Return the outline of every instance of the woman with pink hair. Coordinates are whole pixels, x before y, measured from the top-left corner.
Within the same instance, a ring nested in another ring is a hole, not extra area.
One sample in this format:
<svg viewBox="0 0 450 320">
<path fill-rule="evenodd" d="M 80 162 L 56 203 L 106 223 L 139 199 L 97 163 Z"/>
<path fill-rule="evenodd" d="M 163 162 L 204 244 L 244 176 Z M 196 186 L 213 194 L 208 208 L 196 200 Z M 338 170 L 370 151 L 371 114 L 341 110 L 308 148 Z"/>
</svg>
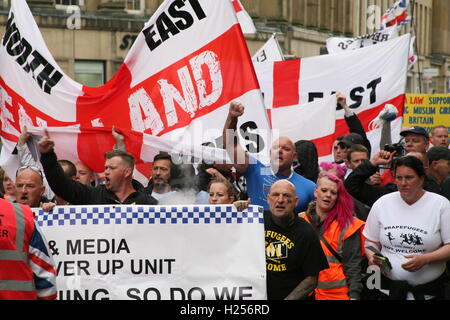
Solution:
<svg viewBox="0 0 450 320">
<path fill-rule="evenodd" d="M 341 179 L 329 173 L 325 173 L 318 178 L 316 189 L 314 193 L 316 201 L 310 203 L 306 212 L 299 215 L 310 223 L 317 233 L 329 264 L 329 268 L 319 273 L 317 289 L 315 291 L 315 300 L 359 300 L 363 288 L 361 274 L 361 264 L 364 252 L 364 239 L 362 235 L 362 229 L 364 222 L 354 217 L 353 212 L 353 200 L 346 190 Z"/>
<path fill-rule="evenodd" d="M 333 175 L 336 176 L 342 180 L 344 180 L 345 175 L 348 168 L 344 165 L 339 164 L 331 162 L 321 162 L 319 166 L 320 166 L 320 168 L 319 177 L 324 175 L 328 173 Z"/>
</svg>

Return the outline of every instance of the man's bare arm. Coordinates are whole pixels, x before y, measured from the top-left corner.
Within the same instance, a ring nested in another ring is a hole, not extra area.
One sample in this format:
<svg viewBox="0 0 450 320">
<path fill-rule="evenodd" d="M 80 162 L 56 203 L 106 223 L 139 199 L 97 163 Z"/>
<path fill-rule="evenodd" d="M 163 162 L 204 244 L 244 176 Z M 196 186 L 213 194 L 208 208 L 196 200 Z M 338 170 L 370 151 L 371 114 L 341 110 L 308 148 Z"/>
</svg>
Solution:
<svg viewBox="0 0 450 320">
<path fill-rule="evenodd" d="M 249 160 L 247 155 L 240 145 L 237 130 L 237 126 L 238 118 L 243 115 L 245 109 L 243 105 L 237 102 L 231 102 L 228 115 L 224 125 L 223 134 L 223 145 L 231 159 L 237 171 L 240 173 L 244 172 L 248 168 Z"/>
<path fill-rule="evenodd" d="M 301 300 L 307 298 L 310 293 L 317 287 L 317 277 L 309 276 L 304 279 L 285 299 L 286 300 Z"/>
</svg>

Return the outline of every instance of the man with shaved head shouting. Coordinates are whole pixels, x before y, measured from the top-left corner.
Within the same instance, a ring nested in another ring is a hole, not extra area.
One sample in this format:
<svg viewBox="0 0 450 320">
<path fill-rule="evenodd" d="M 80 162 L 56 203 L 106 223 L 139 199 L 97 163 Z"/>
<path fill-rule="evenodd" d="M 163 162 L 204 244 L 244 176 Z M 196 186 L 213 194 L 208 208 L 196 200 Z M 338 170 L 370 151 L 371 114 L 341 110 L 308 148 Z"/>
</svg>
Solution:
<svg viewBox="0 0 450 320">
<path fill-rule="evenodd" d="M 293 212 L 299 199 L 296 194 L 295 186 L 287 180 L 278 180 L 271 186 L 268 196 L 269 211 L 264 212 L 265 225 L 266 269 L 267 275 L 267 292 L 269 300 L 278 300 L 282 299 L 293 300 L 306 299 L 317 286 L 317 278 L 320 271 L 329 267 L 317 235 L 310 225 Z"/>
<path fill-rule="evenodd" d="M 281 137 L 274 142 L 270 150 L 270 165 L 266 166 L 258 160 L 251 157 L 242 149 L 236 137 L 236 133 L 238 118 L 244 114 L 244 105 L 233 101 L 230 105 L 228 116 L 224 126 L 223 135 L 223 144 L 226 148 L 231 158 L 238 173 L 242 174 L 246 178 L 248 189 L 248 194 L 253 204 L 263 206 L 265 210 L 269 209 L 267 198 L 268 192 L 273 183 L 279 180 L 286 179 L 290 181 L 295 187 L 296 193 L 299 198 L 298 204 L 294 207 L 296 213 L 305 211 L 309 202 L 314 200 L 314 195 L 315 183 L 297 174 L 293 169 L 293 163 L 297 156 L 295 145 L 288 137 Z"/>
<path fill-rule="evenodd" d="M 18 169 L 16 176 L 16 202 L 18 203 L 27 205 L 33 208 L 40 206 L 41 200 L 45 190 L 45 186 L 43 184 L 43 178 L 42 173 L 39 168 L 31 166 L 25 166 Z"/>
</svg>

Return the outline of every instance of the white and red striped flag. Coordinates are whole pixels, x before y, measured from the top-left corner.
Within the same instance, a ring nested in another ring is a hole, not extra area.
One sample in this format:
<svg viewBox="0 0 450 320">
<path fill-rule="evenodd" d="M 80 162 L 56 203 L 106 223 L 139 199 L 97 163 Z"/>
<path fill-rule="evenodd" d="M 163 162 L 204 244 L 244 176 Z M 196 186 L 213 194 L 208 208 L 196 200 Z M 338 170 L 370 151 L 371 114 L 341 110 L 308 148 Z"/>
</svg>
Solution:
<svg viewBox="0 0 450 320">
<path fill-rule="evenodd" d="M 369 128 L 369 124 L 388 103 L 396 106 L 399 111 L 397 119 L 392 122 L 393 141 L 397 138 L 400 131 L 404 102 L 410 35 L 408 34 L 377 45 L 355 50 L 345 51 L 341 53 L 277 62 L 257 63 L 255 67 L 264 96 L 265 104 L 270 116 L 276 109 L 296 106 L 300 109 L 309 103 L 337 92 L 341 92 L 346 95 L 348 104 L 358 116 L 361 121 L 371 143 L 373 152 L 378 151 L 381 132 L 381 128 Z M 348 128 L 345 122 L 343 110 L 338 110 L 336 114 L 334 134 L 323 130 L 324 127 L 331 128 L 331 124 L 325 120 L 330 117 L 318 115 L 314 118 L 310 118 L 308 127 L 299 126 L 298 131 L 309 130 L 307 134 L 316 145 L 320 157 L 324 160 L 331 160 L 332 143 L 336 137 L 348 134 Z M 296 116 L 292 113 L 286 113 L 287 124 Z M 283 124 L 278 118 L 274 129 Z M 329 107 L 334 109 L 336 104 Z M 300 112 L 297 118 L 301 117 Z"/>
<path fill-rule="evenodd" d="M 75 161 L 81 160 L 97 172 L 103 171 L 103 153 L 112 149 L 114 142 L 110 134 L 112 126 L 125 133 L 127 150 L 134 154 L 139 163 L 150 162 L 157 151 L 179 152 L 183 149 L 186 156 L 211 152 L 201 145 L 215 147 L 220 138 L 230 102 L 235 100 L 244 104 L 248 110 L 238 124 L 244 133 L 252 132 L 253 137 L 267 140 L 265 144 L 259 144 L 255 141 L 242 139 L 245 147 L 255 156 L 265 156 L 271 141 L 270 129 L 250 55 L 230 0 L 195 0 L 183 1 L 167 0 L 158 9 L 141 31 L 122 65 L 114 77 L 104 85 L 96 88 L 86 87 L 69 78 L 57 64 L 47 47 L 28 7 L 25 0 L 16 0 L 12 2 L 5 34 L 0 47 L 0 104 L 1 134 L 3 147 L 0 166 L 14 163 L 11 153 L 18 139 L 19 132 L 24 125 L 38 132 L 38 128 L 55 128 L 49 132 L 56 141 L 56 151 L 59 158 Z M 216 156 L 223 159 L 223 155 L 219 151 Z"/>
</svg>

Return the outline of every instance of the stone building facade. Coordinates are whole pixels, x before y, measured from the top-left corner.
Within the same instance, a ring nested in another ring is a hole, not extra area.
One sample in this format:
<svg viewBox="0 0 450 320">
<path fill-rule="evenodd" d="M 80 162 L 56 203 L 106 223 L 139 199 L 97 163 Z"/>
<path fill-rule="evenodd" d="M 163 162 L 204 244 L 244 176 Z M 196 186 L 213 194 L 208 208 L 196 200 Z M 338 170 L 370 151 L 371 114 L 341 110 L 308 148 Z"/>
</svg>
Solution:
<svg viewBox="0 0 450 320">
<path fill-rule="evenodd" d="M 60 66 L 69 76 L 86 85 L 98 86 L 110 79 L 117 71 L 137 35 L 147 20 L 164 0 L 27 0 L 49 49 Z M 381 15 L 395 0 L 240 0 L 254 20 L 258 33 L 254 35 L 246 35 L 248 46 L 251 53 L 256 52 L 272 34 L 276 33 L 286 58 L 305 57 L 326 53 L 325 44 L 328 37 L 335 36 L 354 37 L 373 32 Z M 404 27 L 402 33 L 411 32 L 417 36 L 416 53 L 419 57 L 419 61 L 409 73 L 407 89 L 407 93 L 450 93 L 450 0 L 411 0 L 410 11 L 413 15 L 413 21 Z M 10 1 L 15 0 L 0 0 L 0 34 L 4 33 Z"/>
</svg>

